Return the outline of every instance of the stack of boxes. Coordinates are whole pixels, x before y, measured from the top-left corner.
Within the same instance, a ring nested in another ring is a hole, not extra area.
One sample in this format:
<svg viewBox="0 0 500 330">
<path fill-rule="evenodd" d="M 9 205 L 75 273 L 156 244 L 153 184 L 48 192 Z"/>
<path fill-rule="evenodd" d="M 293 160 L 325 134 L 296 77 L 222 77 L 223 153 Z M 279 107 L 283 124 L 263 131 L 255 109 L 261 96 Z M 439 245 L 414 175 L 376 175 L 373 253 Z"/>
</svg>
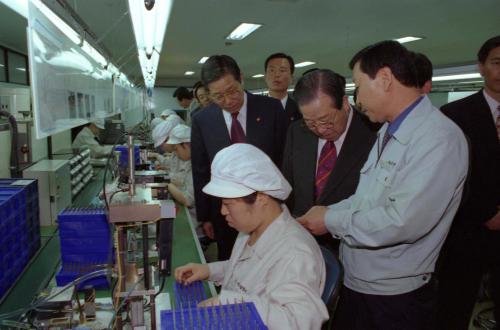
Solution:
<svg viewBox="0 0 500 330">
<path fill-rule="evenodd" d="M 23 270 L 33 255 L 37 252 L 40 247 L 40 225 L 38 201 L 38 188 L 36 180 L 11 179 L 0 179 L 0 260 L 0 293 L 0 299 L 9 290 Z"/>
<path fill-rule="evenodd" d="M 105 268 L 113 259 L 112 238 L 105 210 L 102 208 L 67 208 L 60 213 L 58 217 L 59 233 L 61 249 L 61 269 L 56 276 L 56 281 L 58 286 L 62 286 L 84 275 L 93 271 Z M 109 287 L 107 280 L 105 276 L 101 276 L 79 284 L 77 288 L 82 288 L 86 286 L 91 286 L 95 288 L 105 288 Z"/>
</svg>

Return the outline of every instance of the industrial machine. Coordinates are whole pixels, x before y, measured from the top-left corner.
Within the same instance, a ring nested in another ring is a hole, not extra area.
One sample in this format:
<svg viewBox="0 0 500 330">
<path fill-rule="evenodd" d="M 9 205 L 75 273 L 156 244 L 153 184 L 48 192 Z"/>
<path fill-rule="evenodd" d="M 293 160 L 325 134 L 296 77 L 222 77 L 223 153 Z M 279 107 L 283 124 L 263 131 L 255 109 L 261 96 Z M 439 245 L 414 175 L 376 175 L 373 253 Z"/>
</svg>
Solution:
<svg viewBox="0 0 500 330">
<path fill-rule="evenodd" d="M 71 204 L 72 200 L 71 175 L 70 170 L 70 164 L 68 160 L 54 159 L 52 160 L 42 160 L 23 171 L 23 177 L 30 179 L 37 179 L 40 199 L 40 222 L 41 226 L 48 226 L 56 224 L 57 215 L 65 208 Z"/>
</svg>

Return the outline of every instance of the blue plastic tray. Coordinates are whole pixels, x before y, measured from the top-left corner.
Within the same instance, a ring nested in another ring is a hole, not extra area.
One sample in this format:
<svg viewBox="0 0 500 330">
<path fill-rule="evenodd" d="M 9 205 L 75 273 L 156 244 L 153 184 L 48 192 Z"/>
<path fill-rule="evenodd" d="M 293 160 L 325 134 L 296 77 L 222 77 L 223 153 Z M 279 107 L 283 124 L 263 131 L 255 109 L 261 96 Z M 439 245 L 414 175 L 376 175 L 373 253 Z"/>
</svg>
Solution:
<svg viewBox="0 0 500 330">
<path fill-rule="evenodd" d="M 186 329 L 200 330 L 203 329 L 242 329 L 263 330 L 267 328 L 260 317 L 253 303 L 243 303 L 239 304 L 223 305 L 218 306 L 198 308 L 187 308 L 179 310 L 175 310 L 161 311 L 161 329 L 169 330 Z"/>
</svg>

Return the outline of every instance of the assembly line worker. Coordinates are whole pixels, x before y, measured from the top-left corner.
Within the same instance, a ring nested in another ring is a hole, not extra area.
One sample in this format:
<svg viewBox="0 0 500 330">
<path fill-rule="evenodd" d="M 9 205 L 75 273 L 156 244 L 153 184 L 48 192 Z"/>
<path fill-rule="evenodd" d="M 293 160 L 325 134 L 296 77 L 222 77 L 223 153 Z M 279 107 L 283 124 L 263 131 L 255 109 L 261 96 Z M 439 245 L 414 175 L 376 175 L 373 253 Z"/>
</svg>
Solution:
<svg viewBox="0 0 500 330">
<path fill-rule="evenodd" d="M 74 140 L 72 144 L 72 148 L 77 149 L 88 147 L 90 151 L 92 158 L 100 158 L 107 157 L 112 150 L 112 146 L 108 145 L 102 145 L 99 140 L 100 130 L 104 129 L 104 119 L 97 119 L 92 122 L 87 124 L 77 135 Z"/>
<path fill-rule="evenodd" d="M 151 152 L 147 155 L 151 158 L 155 158 L 158 162 L 158 168 L 166 170 L 174 171 L 178 166 L 178 159 L 173 151 L 174 151 L 174 147 L 165 143 L 168 139 L 171 132 L 173 128 L 179 124 L 183 123 L 181 118 L 176 115 L 170 115 L 167 119 L 160 123 L 154 128 L 152 132 L 152 136 L 155 148 L 159 148 L 166 153 L 163 156 L 157 153 Z"/>
<path fill-rule="evenodd" d="M 158 124 L 159 124 L 165 120 L 160 117 L 154 117 L 156 118 L 152 119 L 150 125 L 152 131 Z"/>
<path fill-rule="evenodd" d="M 354 82 L 358 89 L 357 107 L 374 122 L 385 123 L 379 131 L 379 135 L 360 173 L 360 181 L 354 195 L 338 203 L 328 206 L 315 206 L 299 220 L 308 229 L 315 234 L 329 233 L 341 240 L 340 253 L 345 270 L 344 283 L 333 327 L 337 329 L 372 330 L 433 329 L 435 304 L 434 291 L 429 282 L 433 273 L 438 255 L 460 202 L 468 166 L 468 149 L 465 136 L 457 126 L 434 107 L 428 97 L 420 94 L 411 55 L 405 47 L 394 41 L 384 41 L 365 48 L 356 54 L 350 62 Z"/>
<path fill-rule="evenodd" d="M 189 208 L 194 205 L 194 191 L 192 177 L 190 145 L 190 140 L 191 130 L 189 126 L 182 124 L 180 124 L 173 128 L 167 141 L 166 145 L 173 146 L 176 157 L 182 161 L 187 162 L 182 175 L 178 175 L 179 182 L 169 183 L 168 190 L 176 201 Z"/>
<path fill-rule="evenodd" d="M 174 110 L 168 109 L 167 109 L 163 111 L 162 112 L 160 116 L 163 120 L 165 120 L 171 115 L 177 115 L 177 114 Z"/>
<path fill-rule="evenodd" d="M 237 143 L 223 149 L 216 154 L 211 166 L 211 181 L 202 189 L 205 193 L 222 199 L 221 211 L 229 225 L 239 232 L 229 260 L 203 264 L 188 264 L 175 269 L 176 281 L 186 284 L 199 280 L 211 280 L 222 286 L 219 296 L 206 300 L 202 305 L 233 303 L 237 301 L 253 302 L 265 324 L 271 329 L 320 329 L 321 325 L 329 316 L 321 297 L 325 280 L 325 264 L 319 247 L 312 236 L 294 220 L 283 202 L 288 196 L 292 188 L 268 156 L 254 145 Z"/>
</svg>

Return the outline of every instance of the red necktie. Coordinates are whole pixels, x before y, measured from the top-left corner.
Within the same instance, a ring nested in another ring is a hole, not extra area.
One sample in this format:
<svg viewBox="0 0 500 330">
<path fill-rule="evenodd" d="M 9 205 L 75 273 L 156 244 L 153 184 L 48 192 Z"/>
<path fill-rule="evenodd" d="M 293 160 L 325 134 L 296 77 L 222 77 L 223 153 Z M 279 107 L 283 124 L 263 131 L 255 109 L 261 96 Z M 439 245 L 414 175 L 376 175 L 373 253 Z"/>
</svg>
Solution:
<svg viewBox="0 0 500 330">
<path fill-rule="evenodd" d="M 236 113 L 231 113 L 232 118 L 231 131 L 231 140 L 232 144 L 237 143 L 245 143 L 246 139 L 245 134 L 242 127 L 240 123 L 237 119 L 239 112 L 234 112 Z"/>
<path fill-rule="evenodd" d="M 317 200 L 323 191 L 329 176 L 336 162 L 337 158 L 337 153 L 335 145 L 333 141 L 327 141 L 323 147 L 321 151 L 318 163 L 315 184 L 315 194 Z"/>
</svg>

